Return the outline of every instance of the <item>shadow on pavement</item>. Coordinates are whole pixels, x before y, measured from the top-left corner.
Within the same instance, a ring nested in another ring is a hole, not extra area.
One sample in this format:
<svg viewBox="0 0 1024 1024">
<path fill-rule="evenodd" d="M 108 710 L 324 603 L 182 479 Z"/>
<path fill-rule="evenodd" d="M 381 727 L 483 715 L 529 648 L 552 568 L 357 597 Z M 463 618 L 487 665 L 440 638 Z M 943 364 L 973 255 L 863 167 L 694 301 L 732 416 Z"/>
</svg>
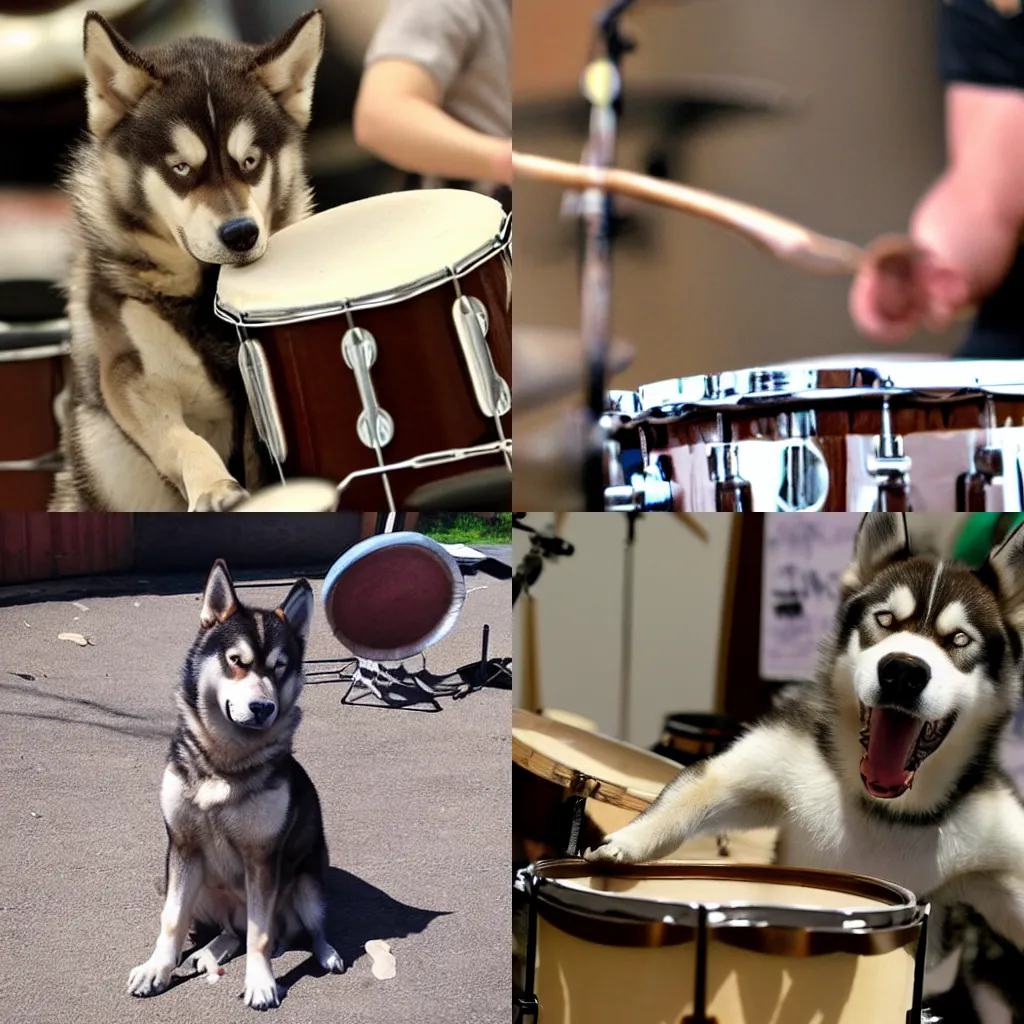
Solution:
<svg viewBox="0 0 1024 1024">
<path fill-rule="evenodd" d="M 357 960 L 366 955 L 364 947 L 369 940 L 380 939 L 390 943 L 424 931 L 433 920 L 450 913 L 413 907 L 399 902 L 377 887 L 342 869 L 331 866 L 328 870 L 327 893 L 326 937 L 344 961 L 346 971 L 350 971 Z M 322 977 L 326 974 L 312 955 L 278 978 L 280 984 L 288 989 L 304 977 Z M 401 973 L 400 956 L 397 968 Z"/>
</svg>

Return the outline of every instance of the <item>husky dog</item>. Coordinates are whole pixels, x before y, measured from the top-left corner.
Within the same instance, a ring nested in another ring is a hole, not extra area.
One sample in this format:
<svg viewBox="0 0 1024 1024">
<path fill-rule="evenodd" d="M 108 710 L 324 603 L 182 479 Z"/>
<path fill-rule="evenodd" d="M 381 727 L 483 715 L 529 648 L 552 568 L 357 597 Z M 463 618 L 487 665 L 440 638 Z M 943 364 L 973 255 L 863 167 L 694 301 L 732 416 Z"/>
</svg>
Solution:
<svg viewBox="0 0 1024 1024">
<path fill-rule="evenodd" d="M 277 610 L 265 611 L 241 606 L 224 561 L 216 561 L 207 581 L 200 615 L 201 631 L 189 651 L 176 697 L 179 715 L 161 787 L 161 806 L 169 839 L 166 863 L 166 896 L 159 934 L 151 958 L 131 971 L 127 988 L 135 996 L 152 996 L 166 989 L 193 924 L 220 929 L 210 943 L 189 956 L 187 964 L 200 972 L 217 973 L 218 965 L 238 953 L 244 938 L 247 957 L 244 986 L 244 1003 L 258 1010 L 280 1005 L 270 957 L 303 932 L 310 938 L 313 952 L 324 970 L 342 972 L 342 960 L 325 939 L 323 928 L 325 877 L 329 862 L 318 797 L 313 783 L 292 755 L 292 740 L 301 716 L 297 701 L 303 685 L 302 662 L 313 609 L 313 595 L 307 580 L 298 581 Z"/>
<path fill-rule="evenodd" d="M 323 17 L 315 10 L 301 18 L 278 39 L 262 47 L 195 38 L 134 50 L 101 16 L 91 11 L 85 18 L 84 39 L 89 137 L 73 157 L 67 183 L 77 218 L 76 256 L 69 284 L 72 374 L 63 430 L 64 470 L 58 474 L 50 510 L 195 511 L 228 509 L 246 495 L 236 476 L 253 485 L 261 481 L 260 459 L 237 365 L 235 329 L 212 312 L 219 265 L 251 263 L 265 252 L 269 235 L 310 215 L 312 198 L 304 170 L 302 136 L 309 119 L 314 80 L 323 45 Z"/>
<path fill-rule="evenodd" d="M 854 559 L 841 579 L 841 602 L 831 637 L 823 644 L 818 680 L 801 698 L 788 700 L 721 755 L 683 771 L 645 812 L 584 855 L 588 860 L 638 862 L 663 857 L 693 835 L 766 826 L 779 826 L 777 858 L 781 864 L 872 875 L 898 883 L 934 903 L 928 968 L 950 959 L 950 942 L 964 939 L 963 922 L 978 915 L 1002 939 L 995 942 L 1017 960 L 1024 943 L 1024 807 L 1010 779 L 999 768 L 998 737 L 1021 700 L 1024 617 L 1024 527 L 1008 535 L 977 573 L 956 564 L 912 555 L 905 517 L 879 513 L 866 516 L 856 537 Z"/>
</svg>

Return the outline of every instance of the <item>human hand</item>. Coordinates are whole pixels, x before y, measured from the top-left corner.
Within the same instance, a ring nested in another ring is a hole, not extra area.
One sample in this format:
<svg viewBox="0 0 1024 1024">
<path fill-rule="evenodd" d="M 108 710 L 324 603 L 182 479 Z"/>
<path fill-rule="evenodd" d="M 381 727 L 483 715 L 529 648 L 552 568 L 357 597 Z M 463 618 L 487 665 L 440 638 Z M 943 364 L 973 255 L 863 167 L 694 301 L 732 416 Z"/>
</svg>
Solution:
<svg viewBox="0 0 1024 1024">
<path fill-rule="evenodd" d="M 934 254 L 917 246 L 908 239 L 895 236 L 884 236 L 868 247 L 866 258 L 857 272 L 849 294 L 849 311 L 860 332 L 880 341 L 895 342 L 903 340 L 921 326 L 934 331 L 946 329 L 969 299 L 968 283 L 960 272 L 941 263 Z"/>
</svg>

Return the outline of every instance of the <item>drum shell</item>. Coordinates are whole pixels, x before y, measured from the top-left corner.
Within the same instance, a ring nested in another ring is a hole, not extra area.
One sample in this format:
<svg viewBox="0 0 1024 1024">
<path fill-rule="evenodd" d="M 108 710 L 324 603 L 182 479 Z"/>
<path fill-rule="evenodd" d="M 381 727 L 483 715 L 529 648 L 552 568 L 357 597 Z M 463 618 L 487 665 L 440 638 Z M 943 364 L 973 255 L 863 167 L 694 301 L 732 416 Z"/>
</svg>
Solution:
<svg viewBox="0 0 1024 1024">
<path fill-rule="evenodd" d="M 394 438 L 381 450 L 385 463 L 399 462 L 427 453 L 499 441 L 494 419 L 484 415 L 477 403 L 451 311 L 458 296 L 453 282 L 446 282 L 432 290 L 388 306 L 356 310 L 351 323 L 373 334 L 378 352 L 370 373 L 379 406 L 391 415 L 395 424 Z M 344 479 L 350 472 L 377 466 L 375 452 L 358 439 L 356 423 L 363 408 L 354 376 L 342 358 L 341 341 L 350 324 L 344 314 L 321 319 L 250 330 L 264 345 L 287 442 L 286 475 Z M 502 256 L 495 256 L 458 281 L 463 294 L 479 299 L 487 309 L 489 321 L 487 340 L 497 373 L 508 382 L 511 378 L 511 336 L 507 278 Z M 505 464 L 501 454 L 388 474 L 396 505 L 401 507 L 410 494 L 422 485 L 474 470 Z M 370 509 L 387 507 L 379 476 L 354 480 L 340 495 L 339 509 Z"/>
<path fill-rule="evenodd" d="M 53 351 L 52 345 L 26 341 L 23 351 L 7 347 L 0 350 L 0 395 L 4 396 L 0 408 L 0 462 L 36 459 L 59 449 L 59 429 L 54 412 L 54 403 L 64 386 L 65 378 L 64 357 L 56 353 L 21 359 L 32 350 Z M 47 470 L 0 471 L 0 509 L 7 511 L 46 511 L 53 489 L 53 474 Z"/>
<path fill-rule="evenodd" d="M 842 1024 L 904 1024 L 913 999 L 916 946 L 921 933 L 921 919 L 912 920 L 905 905 L 896 911 L 902 923 L 890 929 L 838 935 L 816 928 L 812 910 L 807 912 L 807 928 L 722 927 L 708 929 L 707 1013 L 721 1024 L 806 1024 L 819 1019 Z M 533 987 L 539 1003 L 538 1024 L 567 1024 L 578 1021 L 642 1024 L 676 1024 L 692 1012 L 696 959 L 696 931 L 679 925 L 661 925 L 652 914 L 649 923 L 631 925 L 609 897 L 609 917 L 591 918 L 585 913 L 548 905 L 535 895 L 537 910 L 536 974 Z M 796 876 L 827 876 L 833 873 L 764 868 L 749 869 L 696 865 L 691 868 L 666 866 L 630 869 L 635 875 L 680 876 L 678 903 L 716 903 L 715 890 L 701 893 L 702 880 L 731 882 L 734 872 L 740 885 L 774 892 L 765 902 L 790 909 L 815 903 Z M 859 905 L 841 890 L 829 893 L 824 906 Z M 644 899 L 643 881 L 620 892 Z M 716 899 L 752 899 L 745 892 Z M 773 875 L 790 883 L 772 883 Z M 820 878 L 809 886 L 820 891 Z M 717 891 L 729 893 L 719 882 Z"/>
<path fill-rule="evenodd" d="M 662 738 L 652 749 L 654 753 L 687 766 L 717 755 L 728 749 L 740 734 L 740 723 L 726 716 L 698 713 L 682 712 L 666 715 Z"/>
</svg>

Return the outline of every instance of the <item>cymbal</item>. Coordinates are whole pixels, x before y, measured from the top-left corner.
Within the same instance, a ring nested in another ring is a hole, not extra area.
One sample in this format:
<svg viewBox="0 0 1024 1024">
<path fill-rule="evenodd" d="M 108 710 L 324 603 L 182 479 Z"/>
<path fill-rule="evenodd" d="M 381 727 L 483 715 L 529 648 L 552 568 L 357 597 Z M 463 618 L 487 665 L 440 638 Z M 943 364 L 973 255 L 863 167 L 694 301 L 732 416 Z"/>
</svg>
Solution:
<svg viewBox="0 0 1024 1024">
<path fill-rule="evenodd" d="M 542 327 L 515 327 L 513 334 L 513 392 L 516 412 L 523 412 L 538 408 L 556 400 L 580 392 L 585 378 L 585 355 L 579 335 L 573 331 Z M 623 371 L 631 364 L 634 356 L 633 348 L 623 340 L 613 340 L 608 356 L 607 372 L 610 377 Z"/>
</svg>

